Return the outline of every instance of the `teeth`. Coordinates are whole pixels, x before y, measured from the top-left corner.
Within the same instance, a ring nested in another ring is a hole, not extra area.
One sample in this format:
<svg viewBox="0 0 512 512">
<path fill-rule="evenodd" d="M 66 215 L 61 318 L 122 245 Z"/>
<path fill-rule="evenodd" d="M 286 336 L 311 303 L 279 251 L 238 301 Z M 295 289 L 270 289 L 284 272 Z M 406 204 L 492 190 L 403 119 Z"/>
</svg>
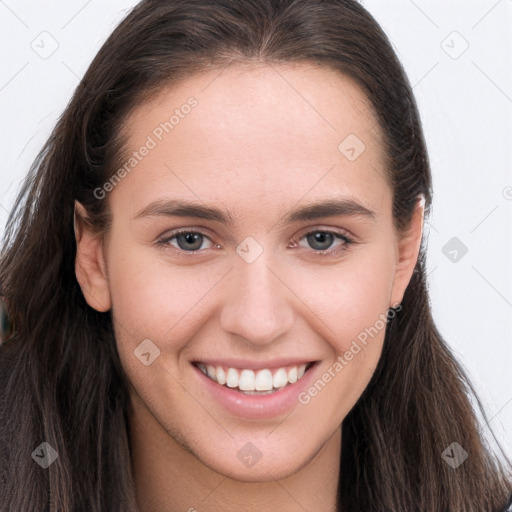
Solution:
<svg viewBox="0 0 512 512">
<path fill-rule="evenodd" d="M 252 370 L 244 369 L 240 374 L 239 384 L 238 386 L 240 390 L 245 391 L 255 391 L 255 375 Z"/>
<path fill-rule="evenodd" d="M 287 375 L 287 379 L 289 383 L 295 383 L 298 379 L 298 371 L 296 367 L 294 367 L 289 370 Z"/>
<path fill-rule="evenodd" d="M 216 372 L 216 379 L 219 384 L 224 385 L 225 385 L 227 381 L 226 374 L 223 368 L 222 367 L 218 367 Z M 213 377 L 214 378 L 215 380 L 215 377 Z"/>
<path fill-rule="evenodd" d="M 207 373 L 208 377 L 209 377 L 213 379 L 216 375 L 216 370 L 214 366 L 209 365 L 205 368 L 207 369 Z"/>
<path fill-rule="evenodd" d="M 279 388 L 283 387 L 288 383 L 286 370 L 284 368 L 280 368 L 274 375 L 273 378 L 273 387 L 275 388 Z"/>
<path fill-rule="evenodd" d="M 289 384 L 293 384 L 303 377 L 306 369 L 306 364 L 301 365 L 288 368 L 280 368 L 276 370 L 274 375 L 270 369 L 262 369 L 255 372 L 249 369 L 244 369 L 240 370 L 233 368 L 224 368 L 220 366 L 216 367 L 200 363 L 196 366 L 207 376 L 221 385 L 225 385 L 230 388 L 237 388 L 241 391 L 247 394 L 267 394 L 284 387 Z"/>
<path fill-rule="evenodd" d="M 271 391 L 273 388 L 273 380 L 271 371 L 267 369 L 259 370 L 256 375 L 255 382 L 255 387 L 256 391 Z"/>
<path fill-rule="evenodd" d="M 239 374 L 237 370 L 233 368 L 229 368 L 227 374 L 226 385 L 231 388 L 233 388 L 238 387 L 239 383 Z"/>
</svg>

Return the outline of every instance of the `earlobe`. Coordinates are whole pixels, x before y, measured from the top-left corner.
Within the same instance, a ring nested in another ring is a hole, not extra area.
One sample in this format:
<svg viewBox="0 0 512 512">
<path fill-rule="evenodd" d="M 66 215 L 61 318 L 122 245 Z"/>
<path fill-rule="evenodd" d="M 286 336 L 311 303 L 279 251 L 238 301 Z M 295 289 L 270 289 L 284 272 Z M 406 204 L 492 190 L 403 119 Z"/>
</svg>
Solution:
<svg viewBox="0 0 512 512">
<path fill-rule="evenodd" d="M 418 258 L 419 252 L 421 247 L 424 219 L 425 198 L 422 194 L 418 200 L 416 206 L 410 225 L 407 230 L 401 237 L 398 242 L 398 253 L 391 299 L 391 305 L 401 303 L 406 289 L 412 277 Z"/>
<path fill-rule="evenodd" d="M 108 311 L 111 307 L 111 303 L 107 272 L 105 261 L 102 235 L 94 232 L 87 221 L 87 213 L 83 205 L 75 201 L 74 222 L 75 236 L 77 248 L 75 263 L 75 273 L 85 299 L 90 306 L 97 311 L 104 312 Z"/>
</svg>

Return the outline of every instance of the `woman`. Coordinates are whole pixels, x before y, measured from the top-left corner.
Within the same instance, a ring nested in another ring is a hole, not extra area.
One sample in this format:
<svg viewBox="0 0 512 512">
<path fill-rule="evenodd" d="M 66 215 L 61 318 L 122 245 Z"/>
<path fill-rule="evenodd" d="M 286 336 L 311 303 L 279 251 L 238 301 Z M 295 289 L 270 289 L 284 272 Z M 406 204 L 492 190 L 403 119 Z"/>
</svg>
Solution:
<svg viewBox="0 0 512 512">
<path fill-rule="evenodd" d="M 433 324 L 427 295 L 422 227 L 432 201 L 431 178 L 419 116 L 409 83 L 384 33 L 356 1 L 182 0 L 141 2 L 116 29 L 95 58 L 29 176 L 10 221 L 0 269 L 0 283 L 15 329 L 0 347 L 2 376 L 1 510 L 98 511 L 258 510 L 373 511 L 504 511 L 512 491 L 511 475 L 485 445 L 470 399 L 474 388 Z"/>
</svg>

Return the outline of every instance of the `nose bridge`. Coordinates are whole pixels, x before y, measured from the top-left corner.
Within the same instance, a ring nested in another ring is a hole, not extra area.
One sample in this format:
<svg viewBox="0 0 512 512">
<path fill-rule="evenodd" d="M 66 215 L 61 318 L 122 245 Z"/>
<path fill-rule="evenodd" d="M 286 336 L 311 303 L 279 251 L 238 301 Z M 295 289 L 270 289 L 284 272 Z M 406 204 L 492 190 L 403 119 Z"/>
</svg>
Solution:
<svg viewBox="0 0 512 512">
<path fill-rule="evenodd" d="M 230 274 L 230 285 L 223 304 L 221 316 L 222 327 L 225 331 L 243 338 L 249 343 L 262 345 L 270 343 L 290 329 L 293 324 L 293 312 L 290 304 L 286 286 L 278 276 L 279 271 L 273 269 L 277 266 L 270 256 L 270 251 L 262 251 L 255 259 L 246 256 L 252 252 L 254 258 L 254 246 L 243 252 L 244 245 L 240 244 L 237 257 L 233 270 Z"/>
</svg>

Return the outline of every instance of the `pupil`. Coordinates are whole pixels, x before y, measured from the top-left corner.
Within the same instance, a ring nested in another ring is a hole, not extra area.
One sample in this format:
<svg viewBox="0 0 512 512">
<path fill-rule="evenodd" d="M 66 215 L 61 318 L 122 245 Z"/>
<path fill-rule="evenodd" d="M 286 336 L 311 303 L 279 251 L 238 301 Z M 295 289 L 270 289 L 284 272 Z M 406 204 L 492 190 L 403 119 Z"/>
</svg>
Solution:
<svg viewBox="0 0 512 512">
<path fill-rule="evenodd" d="M 333 235 L 329 233 L 320 232 L 316 232 L 316 233 L 308 235 L 308 241 L 310 244 L 314 244 L 318 242 L 323 246 L 319 248 L 312 247 L 316 250 L 320 250 L 320 251 L 328 249 L 331 245 L 333 240 Z"/>
<path fill-rule="evenodd" d="M 198 233 L 187 233 L 183 234 L 179 234 L 177 237 L 178 244 L 182 250 L 198 249 L 201 247 L 202 241 L 202 235 Z M 333 235 L 325 232 L 316 232 L 307 236 L 308 242 L 314 246 L 314 244 L 319 243 L 321 247 L 313 248 L 320 251 L 328 249 L 332 245 L 333 239 Z M 184 241 L 186 243 L 180 243 Z"/>
<path fill-rule="evenodd" d="M 184 234 L 179 234 L 177 237 L 177 242 L 181 249 L 186 250 L 195 249 L 199 249 L 202 243 L 202 235 L 197 233 L 186 233 Z M 194 244 L 195 241 L 195 246 L 187 245 L 186 244 Z M 183 243 L 179 243 L 185 241 L 184 245 Z"/>
</svg>

